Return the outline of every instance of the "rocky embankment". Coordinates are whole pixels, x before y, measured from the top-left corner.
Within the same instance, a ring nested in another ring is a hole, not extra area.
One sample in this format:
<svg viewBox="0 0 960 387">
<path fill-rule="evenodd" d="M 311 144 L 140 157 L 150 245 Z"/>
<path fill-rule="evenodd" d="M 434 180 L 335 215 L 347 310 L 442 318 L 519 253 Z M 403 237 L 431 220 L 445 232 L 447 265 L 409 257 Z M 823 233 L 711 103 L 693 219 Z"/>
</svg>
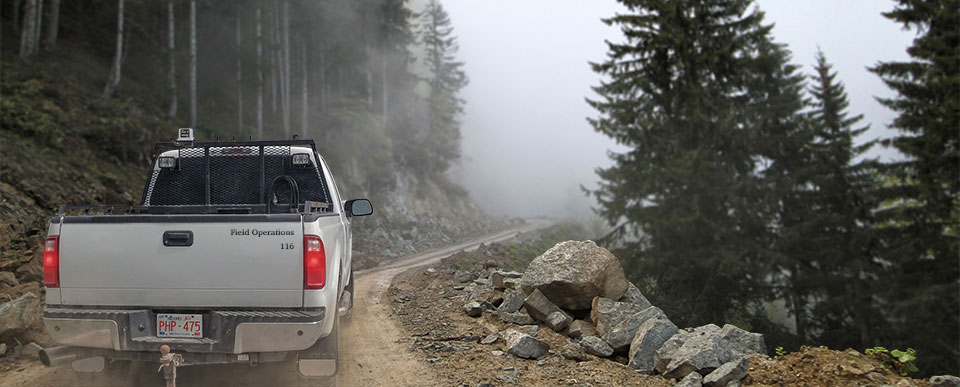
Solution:
<svg viewBox="0 0 960 387">
<path fill-rule="evenodd" d="M 485 246 L 476 252 L 458 254 L 436 267 L 413 269 L 397 277 L 388 292 L 395 317 L 410 334 L 409 347 L 452 385 L 615 385 L 692 386 L 782 385 L 953 386 L 955 379 L 946 376 L 923 381 L 902 377 L 889 358 L 849 350 L 841 352 L 820 348 L 806 348 L 796 353 L 769 358 L 763 336 L 728 324 L 683 328 L 676 326 L 662 310 L 651 304 L 635 286 L 627 281 L 618 260 L 610 252 L 590 242 L 567 241 L 558 244 L 533 260 L 524 271 L 502 267 L 497 262 L 510 261 L 510 249 L 500 245 Z"/>
</svg>

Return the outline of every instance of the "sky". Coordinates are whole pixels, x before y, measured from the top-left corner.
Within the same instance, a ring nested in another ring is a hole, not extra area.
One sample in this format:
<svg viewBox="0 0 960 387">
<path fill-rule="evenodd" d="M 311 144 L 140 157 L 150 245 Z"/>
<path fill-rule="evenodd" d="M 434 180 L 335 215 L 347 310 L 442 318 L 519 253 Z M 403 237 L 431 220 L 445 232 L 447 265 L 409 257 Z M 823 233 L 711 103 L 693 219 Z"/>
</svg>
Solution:
<svg viewBox="0 0 960 387">
<path fill-rule="evenodd" d="M 624 151 L 614 141 L 594 131 L 585 118 L 598 116 L 586 103 L 584 98 L 594 96 L 591 87 L 599 84 L 599 76 L 590 69 L 588 62 L 602 62 L 606 54 L 605 40 L 623 41 L 619 28 L 607 26 L 599 20 L 626 10 L 613 0 L 449 0 L 441 2 L 450 15 L 459 44 L 459 54 L 470 82 L 460 96 L 466 100 L 462 129 L 462 164 L 451 173 L 465 187 L 480 206 L 492 214 L 518 216 L 586 217 L 596 202 L 582 194 L 581 186 L 596 187 L 596 168 L 610 166 L 608 151 Z M 876 102 L 874 96 L 887 97 L 894 95 L 866 68 L 880 61 L 908 59 L 905 50 L 915 36 L 879 14 L 893 8 L 893 1 L 867 0 L 814 0 L 798 1 L 766 0 L 758 2 L 769 23 L 774 23 L 773 38 L 793 51 L 793 62 L 803 66 L 804 73 L 811 73 L 817 47 L 821 48 L 848 89 L 851 113 L 864 114 L 864 122 L 872 125 L 864 139 L 894 134 L 885 127 L 895 116 Z M 896 156 L 892 151 L 876 150 L 869 155 L 886 160 Z"/>
</svg>

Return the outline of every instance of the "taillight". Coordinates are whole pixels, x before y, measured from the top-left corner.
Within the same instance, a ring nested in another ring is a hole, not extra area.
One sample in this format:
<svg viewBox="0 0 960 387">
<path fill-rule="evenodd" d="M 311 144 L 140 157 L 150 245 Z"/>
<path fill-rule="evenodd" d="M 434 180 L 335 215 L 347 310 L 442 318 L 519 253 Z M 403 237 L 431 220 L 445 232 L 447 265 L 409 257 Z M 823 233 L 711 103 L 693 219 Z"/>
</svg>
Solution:
<svg viewBox="0 0 960 387">
<path fill-rule="evenodd" d="M 324 287 L 325 283 L 325 253 L 323 243 L 320 237 L 311 235 L 304 235 L 304 289 L 320 289 Z"/>
<path fill-rule="evenodd" d="M 43 255 L 43 269 L 44 285 L 49 288 L 57 288 L 60 286 L 59 277 L 59 236 L 51 236 L 46 239 Z"/>
</svg>

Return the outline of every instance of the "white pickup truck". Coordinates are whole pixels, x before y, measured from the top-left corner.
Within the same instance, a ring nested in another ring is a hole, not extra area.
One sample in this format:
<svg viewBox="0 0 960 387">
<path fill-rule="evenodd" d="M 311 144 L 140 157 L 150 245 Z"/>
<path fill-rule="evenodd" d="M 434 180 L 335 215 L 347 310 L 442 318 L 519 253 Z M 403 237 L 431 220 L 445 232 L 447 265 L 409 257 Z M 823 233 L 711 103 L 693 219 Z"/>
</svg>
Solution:
<svg viewBox="0 0 960 387">
<path fill-rule="evenodd" d="M 334 179 L 312 140 L 232 142 L 193 142 L 192 130 L 182 129 L 178 141 L 159 145 L 139 206 L 63 206 L 51 220 L 43 258 L 47 305 L 42 315 L 49 337 L 64 346 L 42 350 L 41 359 L 47 367 L 70 363 L 77 372 L 100 372 L 117 364 L 148 361 L 158 365 L 162 345 L 168 346 L 172 365 L 232 363 L 296 362 L 302 384 L 336 384 L 339 319 L 352 309 L 351 217 L 372 214 L 372 205 L 367 199 L 342 200 Z"/>
</svg>

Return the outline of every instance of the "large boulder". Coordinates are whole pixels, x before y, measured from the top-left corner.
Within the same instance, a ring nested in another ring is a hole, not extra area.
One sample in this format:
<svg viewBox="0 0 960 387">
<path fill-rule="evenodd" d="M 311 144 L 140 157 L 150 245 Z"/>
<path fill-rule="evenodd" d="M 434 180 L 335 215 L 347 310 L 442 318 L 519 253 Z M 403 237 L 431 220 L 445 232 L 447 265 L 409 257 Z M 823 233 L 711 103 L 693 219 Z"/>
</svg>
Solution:
<svg viewBox="0 0 960 387">
<path fill-rule="evenodd" d="M 741 357 L 746 357 L 759 354 L 766 354 L 766 348 L 762 334 L 749 332 L 730 324 L 725 324 L 720 333 L 720 345 L 730 352 L 731 360 Z"/>
<path fill-rule="evenodd" d="M 725 363 L 705 376 L 702 382 L 704 386 L 713 387 L 721 387 L 726 386 L 731 382 L 737 382 L 745 377 L 749 368 L 749 358 L 743 357 L 736 360 Z"/>
<path fill-rule="evenodd" d="M 549 348 L 548 344 L 537 339 L 529 335 L 525 334 L 513 329 L 509 329 L 500 333 L 507 346 L 507 352 L 521 358 L 530 359 L 534 359 L 539 358 L 547 354 Z"/>
<path fill-rule="evenodd" d="M 532 261 L 525 272 L 521 282 L 522 289 L 528 293 L 538 289 L 555 304 L 566 310 L 584 310 L 590 308 L 593 298 L 597 296 L 615 300 L 620 299 L 624 294 L 629 286 L 619 262 L 613 254 L 590 241 L 566 241 L 556 245 Z"/>
<path fill-rule="evenodd" d="M 632 316 L 644 310 L 640 305 L 630 303 L 618 302 L 611 299 L 600 297 L 595 297 L 592 302 L 592 308 L 590 314 L 590 319 L 594 322 L 597 331 L 602 337 Z"/>
<path fill-rule="evenodd" d="M 42 329 L 42 307 L 40 298 L 35 293 L 27 293 L 18 298 L 0 305 L 0 340 L 4 340 L 18 335 L 29 330 L 33 329 L 38 331 Z"/>
<path fill-rule="evenodd" d="M 659 316 L 647 320 L 638 327 L 636 334 L 630 345 L 629 354 L 629 366 L 641 373 L 653 374 L 655 371 L 654 360 L 654 356 L 658 349 L 662 347 L 666 341 L 675 335 L 678 331 L 678 327 L 664 316 Z"/>
<path fill-rule="evenodd" d="M 498 315 L 501 315 L 505 313 L 515 313 L 523 306 L 526 295 L 521 291 L 516 290 L 506 291 L 503 297 L 503 300 L 497 310 Z"/>
<path fill-rule="evenodd" d="M 490 278 L 492 285 L 495 289 L 502 290 L 506 288 L 505 284 L 505 280 L 509 278 L 513 279 L 517 279 L 522 277 L 522 273 L 511 271 L 507 272 L 503 271 L 498 271 L 491 273 Z"/>
<path fill-rule="evenodd" d="M 702 385 L 703 377 L 698 373 L 690 373 L 685 377 L 678 382 L 672 387 L 701 387 Z"/>
<path fill-rule="evenodd" d="M 644 308 L 652 306 L 652 305 L 645 297 L 637 287 L 632 283 L 628 283 L 628 287 L 626 291 L 622 297 L 617 301 L 630 303 L 634 304 L 639 305 Z"/>
<path fill-rule="evenodd" d="M 651 319 L 661 317 L 666 318 L 665 314 L 657 307 L 651 306 L 629 317 L 608 331 L 602 338 L 617 351 L 627 350 L 636 335 L 638 328 L 645 322 Z"/>
<path fill-rule="evenodd" d="M 530 316 L 545 323 L 555 331 L 559 331 L 567 327 L 574 319 L 554 304 L 539 291 L 539 289 L 535 289 L 524 299 L 524 305 Z"/>
<path fill-rule="evenodd" d="M 591 323 L 583 320 L 574 320 L 568 327 L 567 331 L 567 335 L 572 338 L 579 338 L 583 336 L 597 336 L 598 334 Z"/>
<path fill-rule="evenodd" d="M 655 365 L 659 366 L 665 364 L 663 369 L 657 368 L 665 377 L 677 379 L 682 378 L 692 372 L 698 372 L 703 375 L 711 372 L 730 360 L 730 353 L 720 345 L 720 337 L 721 329 L 715 325 L 709 324 L 690 331 L 680 331 L 664 344 L 655 354 Z"/>
<path fill-rule="evenodd" d="M 613 348 L 601 339 L 594 336 L 585 336 L 581 338 L 580 344 L 587 353 L 601 357 L 607 357 L 613 355 Z"/>
<path fill-rule="evenodd" d="M 510 313 L 506 312 L 498 313 L 498 316 L 501 321 L 518 325 L 526 325 L 533 324 L 536 322 L 533 318 L 529 316 L 525 309 L 520 309 L 519 311 Z"/>
</svg>

